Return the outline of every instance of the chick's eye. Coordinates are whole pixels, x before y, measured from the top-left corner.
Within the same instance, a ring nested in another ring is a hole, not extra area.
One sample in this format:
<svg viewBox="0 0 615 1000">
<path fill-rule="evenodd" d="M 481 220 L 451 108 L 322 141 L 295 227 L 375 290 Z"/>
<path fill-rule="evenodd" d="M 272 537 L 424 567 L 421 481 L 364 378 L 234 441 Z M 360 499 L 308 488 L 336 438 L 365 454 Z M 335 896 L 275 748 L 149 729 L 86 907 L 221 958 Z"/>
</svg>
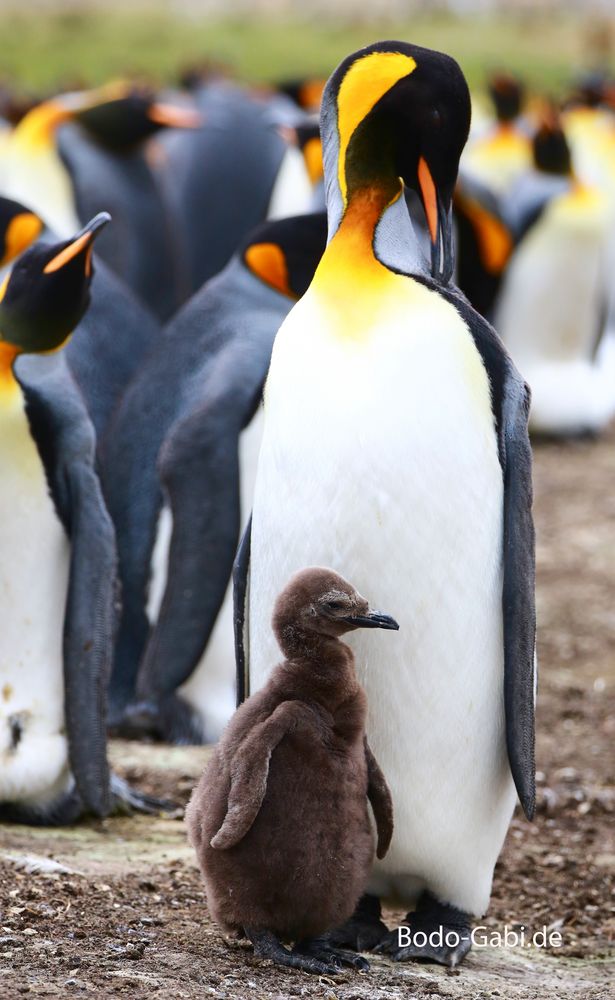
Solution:
<svg viewBox="0 0 615 1000">
<path fill-rule="evenodd" d="M 339 611 L 344 608 L 344 604 L 340 601 L 334 601 L 329 601 L 327 604 L 328 609 L 332 611 Z"/>
</svg>

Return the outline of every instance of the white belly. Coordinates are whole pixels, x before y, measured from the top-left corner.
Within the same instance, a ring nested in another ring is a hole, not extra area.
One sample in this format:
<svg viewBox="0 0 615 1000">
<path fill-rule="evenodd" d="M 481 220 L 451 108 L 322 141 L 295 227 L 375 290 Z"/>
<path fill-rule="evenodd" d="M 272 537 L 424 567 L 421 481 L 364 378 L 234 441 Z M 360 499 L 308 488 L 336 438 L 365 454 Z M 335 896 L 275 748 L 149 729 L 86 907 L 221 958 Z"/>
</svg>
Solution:
<svg viewBox="0 0 615 1000">
<path fill-rule="evenodd" d="M 453 309 L 441 301 L 439 322 L 416 305 L 412 313 L 389 314 L 382 329 L 359 341 L 341 340 L 327 330 L 327 319 L 309 292 L 279 332 L 267 387 L 265 428 L 255 493 L 250 586 L 249 627 L 251 691 L 258 689 L 280 656 L 269 627 L 274 600 L 293 572 L 310 565 L 328 565 L 350 580 L 375 607 L 393 615 L 400 622 L 400 633 L 355 632 L 350 639 L 369 701 L 368 736 L 393 792 L 396 829 L 390 853 L 378 867 L 379 886 L 409 898 L 415 888 L 426 887 L 446 901 L 479 914 L 487 906 L 493 869 L 513 810 L 514 793 L 505 750 L 503 695 L 502 611 L 502 484 L 486 374 L 471 340 Z"/>
<path fill-rule="evenodd" d="M 39 454 L 30 435 L 20 392 L 0 395 L 0 759 L 0 801 L 44 800 L 55 789 L 68 780 L 68 760 L 64 721 L 64 691 L 62 639 L 69 568 L 69 543 L 49 496 Z M 15 726 L 22 732 L 15 746 Z"/>
<path fill-rule="evenodd" d="M 605 202 L 593 193 L 574 190 L 555 199 L 512 257 L 497 307 L 496 326 L 532 391 L 530 429 L 550 433 L 570 433 L 601 429 L 615 413 L 615 385 L 611 351 L 602 351 L 594 358 L 593 351 L 605 321 L 605 308 L 612 307 L 608 276 L 612 269 L 612 250 L 609 246 L 610 219 Z"/>
<path fill-rule="evenodd" d="M 289 146 L 283 157 L 272 191 L 267 213 L 267 220 L 279 219 L 311 211 L 312 197 L 313 191 L 301 152 L 297 148 Z"/>
</svg>

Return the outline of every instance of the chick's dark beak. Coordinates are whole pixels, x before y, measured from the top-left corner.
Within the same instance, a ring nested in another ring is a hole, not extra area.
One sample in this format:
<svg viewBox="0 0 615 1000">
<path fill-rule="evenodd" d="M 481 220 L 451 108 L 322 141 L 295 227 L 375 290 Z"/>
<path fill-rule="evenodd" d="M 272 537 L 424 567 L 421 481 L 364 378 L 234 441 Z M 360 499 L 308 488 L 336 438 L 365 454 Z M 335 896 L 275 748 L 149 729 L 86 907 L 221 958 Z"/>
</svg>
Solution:
<svg viewBox="0 0 615 1000">
<path fill-rule="evenodd" d="M 365 615 L 349 616 L 342 619 L 346 622 L 356 627 L 367 628 L 378 628 L 390 630 L 399 630 L 399 624 L 391 616 L 375 611 L 370 611 Z"/>
<path fill-rule="evenodd" d="M 420 157 L 418 165 L 418 177 L 420 190 L 431 242 L 431 269 L 434 279 L 445 285 L 450 281 L 453 273 L 454 261 L 452 239 L 452 207 L 449 199 L 445 200 L 435 184 L 429 166 L 424 158 Z"/>
<path fill-rule="evenodd" d="M 49 274 L 60 269 L 83 252 L 90 250 L 92 244 L 97 235 L 111 219 L 109 212 L 100 212 L 79 231 L 46 265 L 42 272 Z M 90 253 L 86 257 L 86 272 L 90 265 Z"/>
</svg>

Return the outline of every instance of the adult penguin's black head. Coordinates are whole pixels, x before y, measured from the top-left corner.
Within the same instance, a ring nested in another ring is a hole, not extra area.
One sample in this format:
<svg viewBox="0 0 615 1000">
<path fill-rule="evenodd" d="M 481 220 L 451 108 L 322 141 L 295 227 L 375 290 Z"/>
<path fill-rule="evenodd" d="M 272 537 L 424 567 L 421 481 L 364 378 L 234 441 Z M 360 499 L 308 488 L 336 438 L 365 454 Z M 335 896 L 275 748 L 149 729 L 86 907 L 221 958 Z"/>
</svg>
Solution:
<svg viewBox="0 0 615 1000">
<path fill-rule="evenodd" d="M 547 110 L 540 125 L 532 139 L 532 148 L 534 164 L 537 169 L 542 172 L 560 176 L 570 176 L 572 172 L 572 160 L 571 151 L 556 108 L 552 107 Z"/>
<path fill-rule="evenodd" d="M 286 218 L 262 224 L 251 233 L 242 250 L 242 259 L 250 271 L 264 283 L 292 299 L 298 299 L 307 291 L 326 246 L 327 232 L 327 216 L 322 212 Z"/>
<path fill-rule="evenodd" d="M 424 210 L 432 245 L 432 273 L 439 281 L 448 282 L 453 270 L 451 207 L 460 156 L 468 136 L 471 113 L 470 96 L 464 76 L 455 60 L 444 54 L 402 42 L 385 41 L 369 46 L 344 60 L 328 82 L 323 101 L 322 128 L 325 146 L 331 142 L 331 105 L 336 107 L 338 152 L 337 161 L 338 181 L 345 207 L 357 192 L 371 188 L 386 189 L 393 200 L 399 191 L 399 177 L 420 196 Z M 331 170 L 329 151 L 325 149 L 325 170 Z"/>
<path fill-rule="evenodd" d="M 101 102 L 76 112 L 75 119 L 101 144 L 116 151 L 128 150 L 151 136 L 162 128 L 172 127 L 183 128 L 195 128 L 200 126 L 202 119 L 199 113 L 194 109 L 157 101 L 153 92 L 146 88 L 132 88 L 124 94 L 120 94 L 116 98 Z"/>
<path fill-rule="evenodd" d="M 488 89 L 498 121 L 502 123 L 513 122 L 521 113 L 524 97 L 524 89 L 520 80 L 508 72 L 498 72 L 491 75 L 488 82 Z"/>
<path fill-rule="evenodd" d="M 110 220 L 109 213 L 101 212 L 71 239 L 53 244 L 38 244 L 26 251 L 13 267 L 0 290 L 0 341 L 13 346 L 17 353 L 34 353 L 52 351 L 62 346 L 82 318 L 89 304 L 91 279 L 93 275 L 92 250 L 94 238 Z"/>
<path fill-rule="evenodd" d="M 19 203 L 7 198 L 0 197 L 0 267 L 4 266 L 18 256 L 34 242 L 41 233 L 43 226 L 42 219 Z"/>
</svg>

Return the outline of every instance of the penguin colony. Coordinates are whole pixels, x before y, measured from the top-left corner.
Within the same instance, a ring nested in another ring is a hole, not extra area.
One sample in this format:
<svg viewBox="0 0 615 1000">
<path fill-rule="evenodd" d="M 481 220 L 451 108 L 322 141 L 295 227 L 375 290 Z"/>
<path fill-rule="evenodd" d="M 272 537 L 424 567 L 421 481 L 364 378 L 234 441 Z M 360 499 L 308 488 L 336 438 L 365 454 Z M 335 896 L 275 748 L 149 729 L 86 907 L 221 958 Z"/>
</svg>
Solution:
<svg viewBox="0 0 615 1000">
<path fill-rule="evenodd" d="M 519 80 L 500 72 L 488 82 L 489 106 L 477 100 L 472 124 L 468 87 L 454 59 L 404 42 L 379 42 L 348 56 L 327 80 L 293 80 L 255 93 L 220 74 L 194 71 L 167 93 L 125 83 L 47 97 L 28 106 L 1 96 L 0 127 L 0 819 L 51 825 L 126 807 L 151 813 L 167 807 L 109 771 L 107 733 L 184 743 L 219 742 L 190 806 L 187 823 L 205 879 L 210 911 L 225 931 L 248 936 L 258 954 L 313 972 L 367 968 L 356 949 L 376 948 L 399 960 L 420 958 L 455 966 L 469 950 L 471 924 L 488 906 L 493 871 L 517 798 L 530 819 L 534 808 L 534 569 L 530 432 L 570 437 L 601 432 L 615 413 L 615 302 L 610 277 L 615 256 L 615 88 L 601 78 L 580 79 L 562 106 L 527 96 Z M 408 907 L 407 923 L 429 940 L 403 947 L 381 918 L 381 901 L 394 897 Z M 370 612 L 354 587 L 383 601 L 400 622 L 400 634 L 386 643 L 368 627 L 395 628 L 394 620 Z M 432 945 L 428 935 L 439 928 L 456 932 L 457 943 Z M 366 804 L 369 798 L 377 830 L 377 858 Z"/>
</svg>

